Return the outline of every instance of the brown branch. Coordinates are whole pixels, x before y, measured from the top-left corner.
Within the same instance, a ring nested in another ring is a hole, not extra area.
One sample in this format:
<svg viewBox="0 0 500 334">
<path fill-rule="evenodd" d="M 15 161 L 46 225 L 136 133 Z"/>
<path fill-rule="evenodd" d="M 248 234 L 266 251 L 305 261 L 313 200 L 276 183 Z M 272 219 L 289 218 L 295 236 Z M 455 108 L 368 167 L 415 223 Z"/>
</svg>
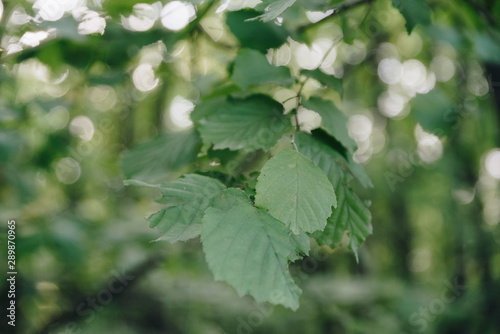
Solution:
<svg viewBox="0 0 500 334">
<path fill-rule="evenodd" d="M 69 323 L 77 323 L 84 318 L 76 312 L 79 306 L 84 300 L 90 296 L 96 296 L 100 291 L 108 289 L 110 283 L 114 278 L 113 274 L 102 284 L 100 289 L 97 290 L 92 294 L 79 293 L 77 297 L 75 297 L 71 303 L 72 307 L 58 315 L 53 316 L 42 328 L 36 331 L 37 334 L 46 334 L 50 333 L 56 329 L 66 325 Z M 121 276 L 128 277 L 130 282 L 126 283 L 127 290 L 114 295 L 114 299 L 118 299 L 122 297 L 131 286 L 136 284 L 140 279 L 156 268 L 164 260 L 165 256 L 164 252 L 162 252 L 144 260 L 144 262 L 140 263 L 131 269 L 121 274 Z"/>
</svg>

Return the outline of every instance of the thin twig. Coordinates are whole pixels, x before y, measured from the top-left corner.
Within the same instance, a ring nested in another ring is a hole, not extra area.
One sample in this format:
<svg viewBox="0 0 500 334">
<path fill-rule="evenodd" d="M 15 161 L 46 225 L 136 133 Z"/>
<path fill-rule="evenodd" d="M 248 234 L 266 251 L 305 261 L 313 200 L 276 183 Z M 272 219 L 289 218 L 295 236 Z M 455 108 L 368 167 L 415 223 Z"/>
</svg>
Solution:
<svg viewBox="0 0 500 334">
<path fill-rule="evenodd" d="M 42 334 L 46 334 L 51 332 L 56 329 L 69 323 L 76 323 L 83 320 L 82 316 L 76 311 L 81 303 L 89 296 L 94 296 L 98 295 L 99 291 L 105 290 L 109 288 L 109 282 L 116 278 L 112 275 L 102 284 L 100 289 L 96 290 L 92 295 L 81 293 L 70 303 L 74 306 L 60 314 L 53 317 L 39 330 L 35 333 Z M 153 255 L 126 272 L 127 273 L 122 274 L 123 277 L 129 277 L 133 278 L 127 286 L 128 290 L 129 290 L 131 286 L 137 283 L 139 279 L 145 276 L 158 267 L 158 266 L 164 259 L 166 255 L 164 251 Z M 115 296 L 116 299 L 123 297 L 127 291 L 123 291 Z"/>
<path fill-rule="evenodd" d="M 323 23 L 324 21 L 328 19 L 336 16 L 342 12 L 344 12 L 357 7 L 364 4 L 372 4 L 372 3 L 377 0 L 361 0 L 347 1 L 347 0 L 343 2 L 336 5 L 335 7 L 331 8 L 333 11 L 332 13 L 326 16 L 320 20 L 311 24 L 305 25 L 298 28 L 298 32 L 302 32 L 307 29 L 311 28 Z"/>
</svg>

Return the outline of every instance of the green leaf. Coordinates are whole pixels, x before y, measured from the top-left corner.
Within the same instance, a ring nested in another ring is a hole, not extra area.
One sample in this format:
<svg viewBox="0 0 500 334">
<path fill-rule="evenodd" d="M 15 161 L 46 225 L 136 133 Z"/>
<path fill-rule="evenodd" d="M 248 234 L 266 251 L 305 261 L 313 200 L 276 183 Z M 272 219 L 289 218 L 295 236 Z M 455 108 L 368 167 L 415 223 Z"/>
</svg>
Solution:
<svg viewBox="0 0 500 334">
<path fill-rule="evenodd" d="M 267 213 L 255 207 L 248 203 L 235 206 L 226 211 L 213 208 L 208 209 L 204 217 L 201 238 L 208 265 L 214 275 L 215 279 L 225 281 L 234 287 L 240 296 L 248 294 L 254 297 L 257 302 L 269 302 L 275 304 L 280 304 L 293 310 L 298 309 L 298 299 L 301 291 L 296 285 L 288 271 L 288 256 L 296 250 L 289 237 L 290 231 L 280 222 Z"/>
<path fill-rule="evenodd" d="M 226 98 L 219 97 L 203 101 L 198 103 L 190 114 L 190 119 L 195 125 L 199 125 L 199 121 L 204 118 L 217 112 L 222 106 L 226 104 Z"/>
<path fill-rule="evenodd" d="M 231 100 L 219 106 L 220 109 L 210 114 L 199 121 L 200 126 L 199 130 L 204 142 L 208 144 L 214 144 L 214 149 L 223 149 L 228 148 L 232 150 L 243 150 L 248 152 L 260 149 L 269 150 L 282 137 L 285 132 L 291 128 L 291 124 L 289 119 L 283 115 L 283 108 L 281 104 L 267 96 L 263 95 L 254 95 L 244 99 L 237 99 Z"/>
<path fill-rule="evenodd" d="M 295 247 L 295 252 L 290 253 L 289 258 L 290 261 L 293 262 L 302 258 L 301 254 L 308 255 L 310 250 L 310 240 L 309 236 L 305 233 L 301 233 L 298 235 L 291 234 L 290 239 L 292 243 Z"/>
<path fill-rule="evenodd" d="M 319 244 L 324 244 L 334 247 L 341 245 L 344 231 L 348 230 L 350 238 L 349 248 L 352 249 L 357 259 L 357 251 L 361 243 L 372 233 L 371 218 L 370 212 L 364 203 L 357 196 L 348 185 L 346 181 L 347 177 L 341 167 L 341 162 L 343 158 L 339 153 L 307 134 L 303 133 L 299 133 L 296 137 L 296 144 L 300 152 L 308 157 L 320 168 L 324 171 L 335 190 L 338 205 L 333 211 L 332 215 L 328 218 L 326 227 L 322 233 L 316 233 L 313 235 Z"/>
<path fill-rule="evenodd" d="M 425 25 L 429 25 L 431 22 L 431 10 L 427 3 L 423 0 L 392 0 L 393 6 L 398 9 L 405 19 L 406 21 L 406 28 L 409 35 L 417 24 Z"/>
<path fill-rule="evenodd" d="M 243 190 L 236 188 L 228 188 L 223 191 L 214 197 L 213 203 L 213 207 L 220 210 L 225 211 L 230 211 L 233 207 L 238 206 L 244 204 L 252 204 L 250 200 Z"/>
<path fill-rule="evenodd" d="M 197 153 L 201 145 L 201 141 L 198 133 L 193 130 L 188 130 L 180 132 L 164 134 L 152 139 L 139 144 L 134 147 L 124 154 L 120 162 L 120 167 L 127 178 L 135 178 L 150 181 L 155 181 L 166 175 L 170 171 L 179 169 L 192 162 L 196 159 Z"/>
<path fill-rule="evenodd" d="M 324 172 L 303 155 L 298 152 L 286 149 L 281 151 L 266 163 L 262 169 L 257 181 L 255 202 L 257 206 L 268 210 L 272 216 L 281 221 L 296 234 L 303 232 L 312 232 L 323 229 L 326 224 L 326 220 L 332 212 L 331 207 L 337 205 L 334 191 Z"/>
<path fill-rule="evenodd" d="M 452 128 L 456 121 L 458 116 L 457 111 L 453 103 L 448 96 L 441 92 L 440 90 L 435 89 L 426 94 L 418 94 L 411 102 L 412 107 L 411 109 L 412 113 L 424 130 L 435 133 L 439 135 L 443 134 L 447 131 Z"/>
<path fill-rule="evenodd" d="M 361 184 L 364 188 L 373 188 L 373 183 L 372 183 L 363 166 L 353 160 L 352 155 L 349 155 L 347 161 L 346 161 L 348 168 L 352 174 Z"/>
<path fill-rule="evenodd" d="M 332 216 L 328 218 L 328 223 L 321 238 L 317 238 L 319 243 L 326 241 L 326 238 L 331 238 L 329 241 L 336 245 L 340 244 L 342 239 L 343 231 L 348 230 L 350 239 L 349 247 L 354 253 L 358 257 L 357 253 L 360 246 L 368 236 L 372 234 L 371 215 L 370 211 L 366 206 L 352 190 L 352 189 L 343 183 L 339 183 L 335 188 L 338 198 L 338 206 L 334 211 Z"/>
<path fill-rule="evenodd" d="M 284 27 L 278 26 L 272 22 L 248 21 L 246 20 L 254 18 L 259 15 L 259 12 L 252 10 L 242 10 L 228 13 L 227 16 L 226 22 L 232 32 L 240 43 L 241 47 L 246 47 L 258 50 L 265 54 L 268 49 L 278 47 L 285 43 L 289 34 Z"/>
<path fill-rule="evenodd" d="M 321 128 L 311 131 L 312 136 L 317 140 L 338 153 L 340 158 L 345 165 L 345 169 L 350 171 L 353 176 L 359 181 L 361 185 L 365 188 L 373 187 L 373 185 L 363 166 L 357 163 L 353 160 L 353 156 L 352 152 L 348 152 L 342 144 L 337 140 L 331 136 L 324 130 Z"/>
<path fill-rule="evenodd" d="M 342 80 L 337 78 L 332 75 L 327 74 L 323 72 L 319 69 L 314 69 L 316 70 L 303 70 L 300 72 L 301 74 L 316 80 L 322 84 L 339 93 L 342 98 L 343 95 L 343 89 Z"/>
<path fill-rule="evenodd" d="M 232 80 L 243 89 L 245 89 L 251 85 L 258 85 L 271 83 L 288 87 L 292 85 L 294 81 L 290 74 L 289 68 L 284 66 L 280 67 L 271 65 L 263 54 L 255 50 L 245 48 L 240 50 L 236 56 L 232 76 Z"/>
<path fill-rule="evenodd" d="M 309 158 L 317 166 L 322 169 L 331 184 L 335 187 L 340 183 L 341 183 L 344 176 L 344 172 L 342 169 L 342 162 L 346 160 L 342 155 L 322 141 L 308 134 L 301 132 L 296 135 L 295 142 L 300 153 Z"/>
<path fill-rule="evenodd" d="M 315 111 L 322 117 L 321 127 L 329 134 L 338 140 L 344 147 L 348 149 L 351 153 L 355 151 L 357 147 L 355 141 L 348 135 L 347 126 L 347 120 L 344 114 L 330 101 L 324 100 L 316 97 L 312 97 L 307 101 L 303 101 L 303 106 L 308 109 Z"/>
<path fill-rule="evenodd" d="M 221 193 L 225 186 L 220 182 L 212 178 L 195 174 L 189 174 L 172 182 L 164 183 L 160 186 L 163 196 L 163 203 L 172 205 L 153 214 L 146 219 L 150 222 L 150 228 L 158 228 L 162 235 L 158 240 L 165 240 L 170 242 L 183 241 L 193 238 L 200 234 L 201 230 L 201 222 L 206 209 L 212 205 L 212 199 Z"/>
<path fill-rule="evenodd" d="M 264 0 L 264 4 L 266 5 L 265 13 L 261 15 L 260 15 L 256 18 L 260 19 L 265 22 L 271 21 L 282 14 L 283 12 L 294 4 L 296 0 L 274 0 L 272 1 L 268 0 Z"/>
</svg>

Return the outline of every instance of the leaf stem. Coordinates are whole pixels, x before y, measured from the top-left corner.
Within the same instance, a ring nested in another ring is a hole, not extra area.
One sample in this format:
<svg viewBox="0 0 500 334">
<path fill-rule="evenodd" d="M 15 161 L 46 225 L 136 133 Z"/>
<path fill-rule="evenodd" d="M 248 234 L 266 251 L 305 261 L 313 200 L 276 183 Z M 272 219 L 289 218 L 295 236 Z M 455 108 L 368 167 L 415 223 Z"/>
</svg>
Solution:
<svg viewBox="0 0 500 334">
<path fill-rule="evenodd" d="M 293 134 L 292 135 L 292 142 L 296 150 L 298 151 L 298 149 L 295 142 L 295 136 L 299 131 L 300 133 L 300 126 L 297 113 L 298 109 L 301 105 L 301 94 L 303 89 L 305 85 L 309 79 L 309 77 L 307 77 L 300 85 L 299 89 L 296 95 L 284 101 L 283 103 L 290 100 L 294 98 L 296 99 L 296 106 L 294 111 L 293 112 L 293 116 L 295 120 L 295 130 Z"/>
</svg>

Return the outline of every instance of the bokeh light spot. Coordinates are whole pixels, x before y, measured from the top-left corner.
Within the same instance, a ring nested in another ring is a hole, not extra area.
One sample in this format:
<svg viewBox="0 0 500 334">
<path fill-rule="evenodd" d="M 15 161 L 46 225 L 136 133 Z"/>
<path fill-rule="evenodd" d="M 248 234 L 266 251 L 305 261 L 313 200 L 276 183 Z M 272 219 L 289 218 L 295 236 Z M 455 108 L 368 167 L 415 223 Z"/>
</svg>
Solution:
<svg viewBox="0 0 500 334">
<path fill-rule="evenodd" d="M 92 121 L 86 116 L 76 116 L 71 122 L 69 126 L 69 130 L 72 135 L 79 138 L 84 141 L 90 141 L 94 134 L 94 126 Z"/>
<path fill-rule="evenodd" d="M 168 29 L 174 31 L 178 31 L 182 29 L 188 25 L 190 21 L 194 19 L 196 15 L 194 7 L 192 4 L 186 3 L 179 1 L 173 1 L 166 4 L 163 8 L 161 12 L 161 21 L 163 26 Z"/>
<path fill-rule="evenodd" d="M 139 3 L 133 6 L 133 10 L 132 14 L 128 18 L 121 15 L 121 21 L 124 28 L 133 31 L 146 31 L 152 28 L 159 16 L 159 12 L 161 11 L 161 2 L 157 2 L 151 5 L 144 3 Z"/>
<path fill-rule="evenodd" d="M 150 91 L 157 87 L 158 83 L 159 83 L 159 79 L 155 78 L 155 74 L 153 69 L 150 64 L 140 64 L 134 71 L 132 77 L 133 82 L 136 88 L 141 91 L 145 92 Z"/>
<path fill-rule="evenodd" d="M 56 164 L 55 169 L 55 173 L 57 178 L 61 183 L 68 184 L 72 184 L 76 182 L 80 178 L 81 174 L 81 169 L 80 165 L 77 161 L 72 158 L 67 157 L 59 160 Z"/>
<path fill-rule="evenodd" d="M 495 148 L 487 153 L 485 160 L 485 166 L 486 170 L 492 177 L 496 179 L 500 179 L 500 150 L 499 148 Z"/>
<path fill-rule="evenodd" d="M 68 123 L 69 119 L 69 114 L 68 109 L 62 106 L 57 106 L 53 108 L 45 115 L 48 124 L 52 129 L 57 130 L 64 128 Z"/>
<path fill-rule="evenodd" d="M 430 66 L 430 69 L 434 72 L 436 76 L 436 80 L 440 82 L 445 82 L 449 80 L 454 76 L 455 72 L 455 65 L 451 59 L 445 56 L 437 56 L 432 59 Z"/>
<path fill-rule="evenodd" d="M 189 116 L 191 112 L 194 108 L 194 103 L 180 96 L 176 96 L 172 101 L 169 109 L 169 113 L 170 119 L 175 126 L 182 129 L 192 126 L 192 122 Z"/>
<path fill-rule="evenodd" d="M 395 84 L 399 82 L 402 78 L 403 74 L 403 68 L 401 62 L 395 58 L 386 58 L 381 61 L 378 66 L 378 74 L 381 81 L 387 84 Z"/>
</svg>

